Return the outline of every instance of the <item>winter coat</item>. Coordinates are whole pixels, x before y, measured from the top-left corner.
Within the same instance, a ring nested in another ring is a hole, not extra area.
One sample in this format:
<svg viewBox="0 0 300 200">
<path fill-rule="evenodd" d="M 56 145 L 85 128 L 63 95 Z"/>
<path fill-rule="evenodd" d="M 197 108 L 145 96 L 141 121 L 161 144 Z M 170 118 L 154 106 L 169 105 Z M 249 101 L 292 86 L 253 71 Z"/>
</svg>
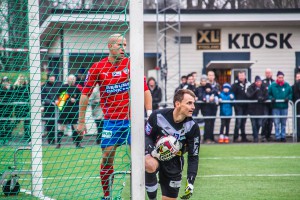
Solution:
<svg viewBox="0 0 300 200">
<path fill-rule="evenodd" d="M 220 91 L 220 87 L 219 83 L 215 82 L 213 83 L 211 83 L 211 84 L 213 91 L 216 91 L 219 95 Z"/>
<path fill-rule="evenodd" d="M 152 91 L 149 87 L 152 97 L 152 109 L 155 110 L 159 108 L 159 103 L 161 102 L 162 98 L 162 92 L 160 87 L 156 85 L 154 89 Z"/>
<path fill-rule="evenodd" d="M 233 104 L 231 103 L 221 103 L 220 106 L 220 116 L 232 116 L 232 110 Z M 226 92 L 226 93 L 222 91 L 219 96 L 220 99 L 225 100 L 232 100 L 235 98 L 231 99 L 230 96 L 231 93 L 234 97 L 234 94 L 230 92 Z"/>
<path fill-rule="evenodd" d="M 268 89 L 269 95 L 269 99 L 282 100 L 289 99 L 287 100 L 292 100 L 292 89 L 290 85 L 286 82 L 284 82 L 283 86 L 278 85 L 275 81 L 274 84 L 273 82 L 269 87 L 269 91 Z M 273 108 L 285 109 L 288 108 L 288 102 L 281 102 L 279 103 L 275 103 L 273 104 Z"/>
<path fill-rule="evenodd" d="M 212 102 L 208 103 L 202 103 L 201 106 L 201 112 L 203 116 L 216 116 L 217 110 L 217 104 L 216 106 L 215 102 Z M 203 99 L 204 99 L 206 95 L 210 95 L 215 94 L 217 96 L 218 96 L 216 92 L 216 91 L 213 90 L 209 93 L 206 92 L 205 89 L 206 86 L 199 86 L 202 87 L 202 92 L 198 94 L 198 100 L 203 101 Z"/>
<path fill-rule="evenodd" d="M 236 100 L 247 100 L 248 98 L 246 94 L 247 89 L 251 84 L 246 79 L 244 84 L 238 80 L 237 79 L 233 85 L 232 83 L 231 91 L 234 95 Z M 234 105 L 237 110 L 238 108 L 239 107 L 246 107 L 247 109 L 247 103 L 237 103 Z"/>
<path fill-rule="evenodd" d="M 292 87 L 293 95 L 293 101 L 294 103 L 298 100 L 300 99 L 300 82 L 296 82 Z M 298 102 L 296 106 L 297 106 L 297 112 L 299 115 L 300 111 L 300 102 Z"/>
<path fill-rule="evenodd" d="M 15 108 L 15 113 L 16 117 L 30 117 L 30 85 L 28 84 L 23 84 L 25 85 L 15 86 L 14 90 L 15 96 L 15 102 L 20 102 L 27 103 L 29 104 L 24 104 L 16 105 Z"/>
<path fill-rule="evenodd" d="M 259 89 L 253 82 L 248 88 L 246 94 L 250 101 L 251 100 L 256 100 L 259 102 L 255 103 L 249 103 L 248 107 L 248 111 L 250 115 L 264 115 L 266 112 L 267 107 L 266 103 L 264 103 L 268 98 L 268 90 L 262 85 Z"/>
<path fill-rule="evenodd" d="M 1 86 L 0 84 L 0 117 L 11 117 L 13 114 L 13 110 L 14 106 L 13 106 L 12 102 L 14 102 L 14 93 L 13 89 L 7 89 Z M 4 105 L 7 104 L 8 102 L 8 105 Z"/>
</svg>

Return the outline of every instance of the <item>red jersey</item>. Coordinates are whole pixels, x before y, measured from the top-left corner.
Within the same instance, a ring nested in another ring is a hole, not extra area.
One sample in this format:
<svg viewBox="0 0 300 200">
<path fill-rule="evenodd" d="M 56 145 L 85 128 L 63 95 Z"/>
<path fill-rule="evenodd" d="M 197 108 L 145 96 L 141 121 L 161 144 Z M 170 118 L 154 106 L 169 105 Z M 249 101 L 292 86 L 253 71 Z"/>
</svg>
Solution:
<svg viewBox="0 0 300 200">
<path fill-rule="evenodd" d="M 90 96 L 94 87 L 98 83 L 100 90 L 100 105 L 104 114 L 104 119 L 112 119 L 116 120 L 129 119 L 129 102 L 130 94 L 129 96 L 130 82 L 129 80 L 130 76 L 130 62 L 128 58 L 124 58 L 123 60 L 118 63 L 113 64 L 108 61 L 108 56 L 99 62 L 93 64 L 89 70 L 86 78 L 85 85 L 81 93 Z M 146 79 L 144 77 L 144 91 L 149 90 L 146 83 Z"/>
</svg>

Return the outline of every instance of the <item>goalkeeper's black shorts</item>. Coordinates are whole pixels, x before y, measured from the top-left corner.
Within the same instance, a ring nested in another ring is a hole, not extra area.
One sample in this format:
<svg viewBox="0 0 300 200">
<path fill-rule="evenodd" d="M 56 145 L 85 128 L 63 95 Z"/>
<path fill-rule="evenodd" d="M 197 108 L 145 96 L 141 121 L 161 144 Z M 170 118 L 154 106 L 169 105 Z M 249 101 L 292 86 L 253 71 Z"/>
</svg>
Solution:
<svg viewBox="0 0 300 200">
<path fill-rule="evenodd" d="M 168 197 L 173 198 L 177 198 L 179 193 L 179 190 L 181 185 L 182 177 L 182 173 L 184 162 L 183 157 L 175 156 L 177 157 L 175 157 L 169 161 L 159 161 L 159 182 L 161 187 L 162 193 L 162 195 Z"/>
</svg>

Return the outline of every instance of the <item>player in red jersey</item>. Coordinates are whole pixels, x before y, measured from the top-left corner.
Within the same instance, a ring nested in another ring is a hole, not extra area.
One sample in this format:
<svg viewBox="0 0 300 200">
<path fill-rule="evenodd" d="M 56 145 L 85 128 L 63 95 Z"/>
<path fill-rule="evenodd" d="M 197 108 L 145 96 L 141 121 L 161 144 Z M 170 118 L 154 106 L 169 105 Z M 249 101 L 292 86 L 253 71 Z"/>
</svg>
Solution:
<svg viewBox="0 0 300 200">
<path fill-rule="evenodd" d="M 88 72 L 80 100 L 78 132 L 83 133 L 85 129 L 85 114 L 88 103 L 88 98 L 94 88 L 98 83 L 100 90 L 100 105 L 104 114 L 104 123 L 101 141 L 102 155 L 102 160 L 100 170 L 100 175 L 104 196 L 102 199 L 109 199 L 109 191 L 108 178 L 114 171 L 113 165 L 116 149 L 119 146 L 125 144 L 130 144 L 130 135 L 129 120 L 130 116 L 129 111 L 129 102 L 130 94 L 129 96 L 130 80 L 129 82 L 130 74 L 130 60 L 125 57 L 126 39 L 120 34 L 114 34 L 109 37 L 108 44 L 109 56 L 103 59 L 99 62 L 94 63 Z M 145 106 L 148 116 L 151 114 L 152 106 L 152 98 L 145 79 L 144 84 Z"/>
</svg>

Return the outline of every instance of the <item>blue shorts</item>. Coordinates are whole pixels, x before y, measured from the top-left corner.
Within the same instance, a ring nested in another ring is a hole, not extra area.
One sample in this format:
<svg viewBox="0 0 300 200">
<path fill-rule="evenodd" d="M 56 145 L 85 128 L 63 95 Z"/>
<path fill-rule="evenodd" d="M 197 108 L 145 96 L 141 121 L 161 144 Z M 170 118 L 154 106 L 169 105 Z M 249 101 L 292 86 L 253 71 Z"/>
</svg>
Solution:
<svg viewBox="0 0 300 200">
<path fill-rule="evenodd" d="M 104 120 L 104 122 L 101 140 L 101 148 L 103 148 L 111 146 L 127 144 L 129 145 L 131 144 L 130 139 L 130 124 L 129 120 Z"/>
</svg>

